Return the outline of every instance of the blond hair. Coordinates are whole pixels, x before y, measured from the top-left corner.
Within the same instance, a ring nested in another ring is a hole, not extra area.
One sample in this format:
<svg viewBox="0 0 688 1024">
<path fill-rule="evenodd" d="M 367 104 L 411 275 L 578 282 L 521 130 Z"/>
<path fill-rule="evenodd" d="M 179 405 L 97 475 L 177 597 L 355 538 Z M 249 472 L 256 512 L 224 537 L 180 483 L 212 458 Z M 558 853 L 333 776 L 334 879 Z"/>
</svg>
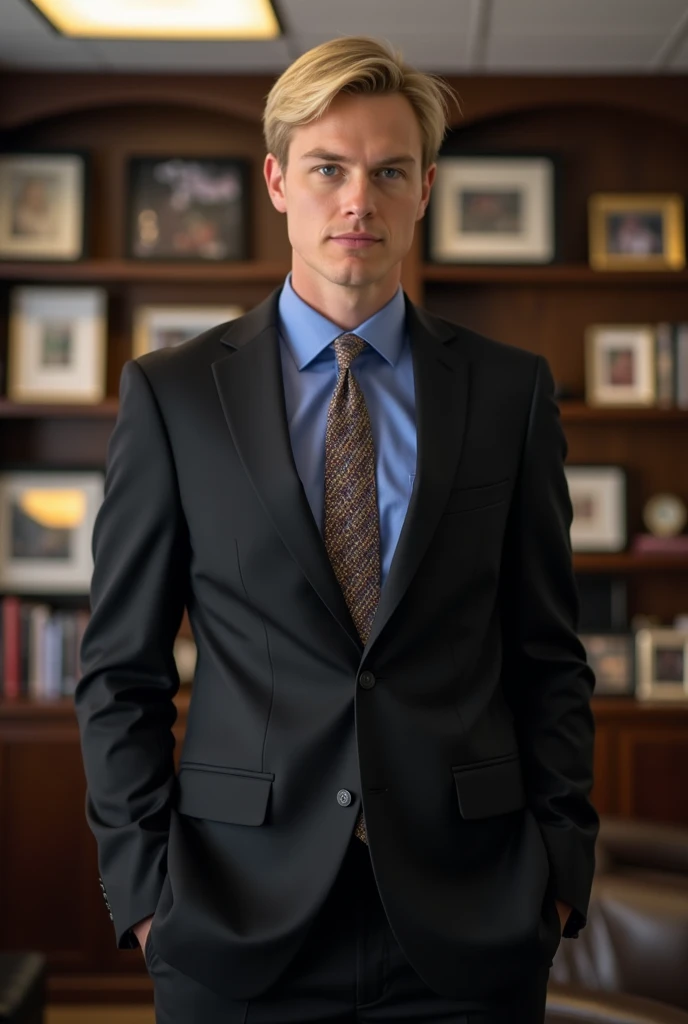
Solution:
<svg viewBox="0 0 688 1024">
<path fill-rule="evenodd" d="M 408 99 L 417 117 L 422 137 L 422 172 L 435 161 L 448 125 L 449 99 L 457 100 L 450 86 L 441 78 L 418 71 L 404 62 L 401 53 L 377 40 L 367 37 L 352 36 L 337 38 L 319 45 L 303 54 L 282 73 L 269 92 L 263 115 L 263 127 L 267 150 L 275 156 L 282 169 L 286 169 L 289 149 L 293 128 L 312 122 L 324 114 L 338 94 L 380 94 L 399 93 Z"/>
</svg>

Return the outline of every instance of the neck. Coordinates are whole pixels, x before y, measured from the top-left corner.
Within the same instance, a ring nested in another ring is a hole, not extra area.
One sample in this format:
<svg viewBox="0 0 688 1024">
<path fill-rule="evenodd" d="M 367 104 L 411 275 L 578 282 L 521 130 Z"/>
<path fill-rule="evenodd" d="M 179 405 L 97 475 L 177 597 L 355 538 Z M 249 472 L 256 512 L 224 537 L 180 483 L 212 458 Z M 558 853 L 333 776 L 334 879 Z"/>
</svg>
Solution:
<svg viewBox="0 0 688 1024">
<path fill-rule="evenodd" d="M 299 260 L 295 252 L 293 261 L 291 283 L 294 290 L 301 299 L 326 318 L 344 330 L 353 330 L 383 308 L 396 295 L 401 275 L 400 265 L 382 281 L 359 287 L 336 284 L 317 274 Z"/>
</svg>

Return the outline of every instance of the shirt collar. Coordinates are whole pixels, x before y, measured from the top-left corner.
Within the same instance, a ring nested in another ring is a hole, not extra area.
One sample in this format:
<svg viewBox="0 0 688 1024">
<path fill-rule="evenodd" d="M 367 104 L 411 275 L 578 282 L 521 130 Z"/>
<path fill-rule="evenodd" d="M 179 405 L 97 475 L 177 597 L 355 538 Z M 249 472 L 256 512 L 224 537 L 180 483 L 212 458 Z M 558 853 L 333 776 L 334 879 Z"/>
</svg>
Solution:
<svg viewBox="0 0 688 1024">
<path fill-rule="evenodd" d="M 290 271 L 281 292 L 278 307 L 281 334 L 299 370 L 303 369 L 331 344 L 337 337 L 346 332 L 317 311 L 297 295 L 292 286 Z M 406 312 L 403 290 L 401 284 L 392 299 L 381 309 L 351 332 L 361 337 L 394 367 L 398 361 L 404 341 Z"/>
</svg>

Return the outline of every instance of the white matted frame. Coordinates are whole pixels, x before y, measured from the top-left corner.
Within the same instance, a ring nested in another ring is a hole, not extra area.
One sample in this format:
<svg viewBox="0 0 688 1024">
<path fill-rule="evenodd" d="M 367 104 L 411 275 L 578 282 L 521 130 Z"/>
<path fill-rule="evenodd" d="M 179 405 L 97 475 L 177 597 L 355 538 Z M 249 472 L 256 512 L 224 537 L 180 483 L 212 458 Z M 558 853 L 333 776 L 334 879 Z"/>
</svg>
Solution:
<svg viewBox="0 0 688 1024">
<path fill-rule="evenodd" d="M 8 372 L 8 397 L 17 402 L 30 403 L 99 403 L 106 394 L 106 351 L 107 337 L 106 314 L 107 297 L 104 289 L 28 286 L 14 288 L 11 295 Z"/>
<path fill-rule="evenodd" d="M 88 593 L 93 569 L 91 542 L 95 519 L 103 499 L 104 473 L 96 470 L 51 470 L 16 470 L 0 472 L 0 590 L 16 593 Z"/>
<path fill-rule="evenodd" d="M 644 407 L 656 405 L 656 326 L 651 324 L 592 324 L 585 329 L 585 358 L 586 402 L 592 406 L 625 406 Z"/>
<path fill-rule="evenodd" d="M 461 156 L 440 156 L 429 211 L 430 242 L 429 255 L 431 261 L 457 263 L 489 263 L 546 264 L 554 261 L 556 249 L 555 198 L 555 166 L 553 160 L 544 156 Z M 491 221 L 489 211 L 470 223 L 468 199 L 482 204 L 483 210 L 492 196 L 494 213 Z M 500 219 L 505 219 L 510 203 L 513 222 L 500 228 Z"/>
<path fill-rule="evenodd" d="M 213 327 L 241 316 L 244 312 L 243 308 L 236 306 L 204 305 L 142 305 L 135 308 L 133 318 L 133 354 L 134 359 L 149 352 L 178 345 Z"/>
<path fill-rule="evenodd" d="M 76 261 L 84 256 L 86 185 L 86 161 L 83 155 L 75 153 L 26 153 L 0 154 L 0 259 Z"/>
<path fill-rule="evenodd" d="M 688 702 L 688 630 L 683 630 L 664 628 L 645 628 L 637 631 L 636 637 L 637 683 L 636 695 L 639 700 L 663 700 Z"/>
<path fill-rule="evenodd" d="M 565 470 L 573 511 L 573 520 L 570 533 L 572 550 L 576 552 L 618 552 L 624 550 L 627 544 L 627 491 L 625 470 L 619 466 L 565 465 Z"/>
</svg>

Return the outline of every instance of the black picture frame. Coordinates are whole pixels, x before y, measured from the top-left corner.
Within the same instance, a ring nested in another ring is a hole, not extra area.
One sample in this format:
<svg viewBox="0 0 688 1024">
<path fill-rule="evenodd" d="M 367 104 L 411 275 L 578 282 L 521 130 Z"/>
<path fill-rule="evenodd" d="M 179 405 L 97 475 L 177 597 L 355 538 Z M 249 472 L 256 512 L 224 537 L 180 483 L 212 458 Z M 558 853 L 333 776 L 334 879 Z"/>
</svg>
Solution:
<svg viewBox="0 0 688 1024">
<path fill-rule="evenodd" d="M 138 155 L 129 157 L 127 169 L 126 229 L 125 250 L 128 258 L 139 261 L 213 263 L 235 262 L 249 259 L 249 163 L 245 159 L 219 155 L 208 156 L 196 155 Z"/>
<path fill-rule="evenodd" d="M 600 697 L 626 698 L 636 696 L 636 650 L 635 635 L 632 631 L 600 632 L 594 633 L 580 633 L 579 638 L 585 649 L 588 663 L 595 674 L 596 681 L 593 696 Z"/>
</svg>

